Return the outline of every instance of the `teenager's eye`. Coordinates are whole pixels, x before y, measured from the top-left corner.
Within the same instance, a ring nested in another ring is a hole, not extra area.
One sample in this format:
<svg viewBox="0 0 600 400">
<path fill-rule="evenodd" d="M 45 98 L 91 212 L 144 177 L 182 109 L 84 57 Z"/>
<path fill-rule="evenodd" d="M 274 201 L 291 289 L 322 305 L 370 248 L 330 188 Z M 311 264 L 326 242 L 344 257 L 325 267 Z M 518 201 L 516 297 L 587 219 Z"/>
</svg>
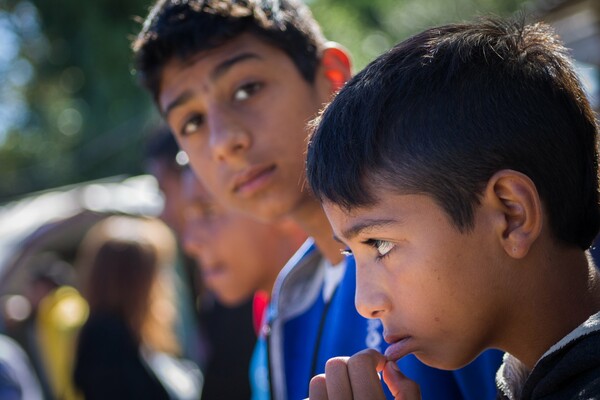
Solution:
<svg viewBox="0 0 600 400">
<path fill-rule="evenodd" d="M 183 125 L 180 130 L 180 136 L 186 136 L 191 135 L 199 130 L 204 121 L 204 115 L 196 114 L 189 118 Z"/>
<path fill-rule="evenodd" d="M 394 247 L 395 245 L 392 243 L 388 241 L 381 240 L 375 239 L 370 239 L 365 242 L 365 243 L 373 247 L 377 250 L 378 254 L 378 258 L 382 258 L 386 256 Z"/>
<path fill-rule="evenodd" d="M 235 101 L 243 101 L 249 98 L 259 90 L 263 87 L 262 83 L 256 82 L 252 82 L 243 85 L 236 90 L 233 97 Z"/>
</svg>

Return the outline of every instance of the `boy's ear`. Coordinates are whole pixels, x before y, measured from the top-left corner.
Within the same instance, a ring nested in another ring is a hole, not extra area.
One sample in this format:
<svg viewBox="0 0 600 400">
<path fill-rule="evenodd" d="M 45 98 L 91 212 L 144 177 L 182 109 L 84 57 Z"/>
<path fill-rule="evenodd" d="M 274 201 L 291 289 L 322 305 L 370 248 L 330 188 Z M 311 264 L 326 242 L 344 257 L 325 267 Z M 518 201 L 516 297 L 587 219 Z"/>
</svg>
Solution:
<svg viewBox="0 0 600 400">
<path fill-rule="evenodd" d="M 348 51 L 340 44 L 333 42 L 327 42 L 322 54 L 320 66 L 318 73 L 327 80 L 328 86 L 329 95 L 338 91 L 351 78 L 351 61 Z"/>
<path fill-rule="evenodd" d="M 499 239 L 505 251 L 510 257 L 520 259 L 527 255 L 532 245 L 539 236 L 543 225 L 543 212 L 540 198 L 535 185 L 529 177 L 522 173 L 512 170 L 501 170 L 492 176 L 488 182 L 485 192 L 485 200 L 495 209 L 497 231 Z"/>
</svg>

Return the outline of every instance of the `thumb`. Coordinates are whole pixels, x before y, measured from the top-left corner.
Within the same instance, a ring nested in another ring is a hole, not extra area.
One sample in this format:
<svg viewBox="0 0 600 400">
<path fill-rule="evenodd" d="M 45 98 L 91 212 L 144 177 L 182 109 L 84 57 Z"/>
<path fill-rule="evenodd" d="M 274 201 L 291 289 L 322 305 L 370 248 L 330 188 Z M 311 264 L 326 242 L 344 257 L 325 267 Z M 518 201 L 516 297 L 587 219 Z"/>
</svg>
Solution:
<svg viewBox="0 0 600 400">
<path fill-rule="evenodd" d="M 421 398 L 420 389 L 417 383 L 406 377 L 400 370 L 394 361 L 387 361 L 383 369 L 383 380 L 393 395 L 395 400 L 420 400 Z"/>
</svg>

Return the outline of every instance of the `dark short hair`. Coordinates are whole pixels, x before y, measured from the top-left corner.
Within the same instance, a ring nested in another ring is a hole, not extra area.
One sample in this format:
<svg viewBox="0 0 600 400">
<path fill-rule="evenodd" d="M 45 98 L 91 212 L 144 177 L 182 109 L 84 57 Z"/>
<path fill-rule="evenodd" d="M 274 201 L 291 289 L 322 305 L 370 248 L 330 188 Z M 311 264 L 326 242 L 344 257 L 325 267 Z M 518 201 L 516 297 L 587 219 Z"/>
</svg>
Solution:
<svg viewBox="0 0 600 400">
<path fill-rule="evenodd" d="M 565 49 L 549 27 L 540 23 L 528 25 L 516 20 L 483 19 L 471 24 L 455 24 L 430 29 L 404 41 L 371 63 L 348 83 L 322 114 L 310 141 L 307 156 L 307 178 L 316 197 L 347 209 L 378 204 L 374 189 L 381 188 L 399 193 L 428 194 L 443 208 L 455 226 L 464 233 L 474 225 L 474 209 L 489 178 L 500 169 L 513 169 L 526 174 L 534 183 L 539 193 L 554 236 L 565 242 L 587 248 L 598 231 L 600 218 L 598 202 L 597 123 Z"/>
<path fill-rule="evenodd" d="M 176 159 L 180 149 L 176 140 L 169 127 L 161 124 L 151 132 L 145 145 L 144 158 L 147 163 L 158 161 L 165 164 L 165 165 L 174 170 L 180 170 L 181 166 L 177 163 Z"/>
<path fill-rule="evenodd" d="M 141 85 L 150 91 L 156 100 L 158 94 L 162 69 L 170 61 L 175 58 L 185 61 L 202 51 L 219 47 L 243 33 L 247 32 L 252 34 L 286 53 L 294 63 L 301 74 L 309 83 L 313 83 L 321 51 L 325 42 L 324 38 L 308 7 L 298 0 L 158 0 L 152 8 L 132 46 L 134 51 L 134 63 Z"/>
</svg>

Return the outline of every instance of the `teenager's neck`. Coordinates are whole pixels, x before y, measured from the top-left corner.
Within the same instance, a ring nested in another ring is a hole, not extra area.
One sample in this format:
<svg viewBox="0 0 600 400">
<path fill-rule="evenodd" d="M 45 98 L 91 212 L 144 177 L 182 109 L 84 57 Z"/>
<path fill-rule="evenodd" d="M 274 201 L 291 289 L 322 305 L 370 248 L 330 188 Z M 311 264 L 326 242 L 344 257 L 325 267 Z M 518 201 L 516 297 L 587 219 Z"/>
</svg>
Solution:
<svg viewBox="0 0 600 400">
<path fill-rule="evenodd" d="M 325 258 L 333 265 L 340 263 L 344 257 L 340 251 L 343 246 L 334 239 L 334 235 L 328 220 L 319 202 L 313 199 L 304 203 L 305 204 L 293 213 L 292 218 L 306 233 L 314 239 L 316 245 Z"/>
<path fill-rule="evenodd" d="M 519 319 L 512 324 L 513 331 L 509 333 L 515 340 L 506 350 L 525 364 L 531 370 L 545 352 L 584 322 L 592 315 L 600 311 L 600 278 L 597 271 L 593 265 L 589 265 L 584 253 L 576 249 L 555 258 L 549 254 L 547 260 L 552 260 L 551 265 L 537 269 L 538 279 L 536 283 L 528 286 L 522 295 L 519 307 Z"/>
</svg>

